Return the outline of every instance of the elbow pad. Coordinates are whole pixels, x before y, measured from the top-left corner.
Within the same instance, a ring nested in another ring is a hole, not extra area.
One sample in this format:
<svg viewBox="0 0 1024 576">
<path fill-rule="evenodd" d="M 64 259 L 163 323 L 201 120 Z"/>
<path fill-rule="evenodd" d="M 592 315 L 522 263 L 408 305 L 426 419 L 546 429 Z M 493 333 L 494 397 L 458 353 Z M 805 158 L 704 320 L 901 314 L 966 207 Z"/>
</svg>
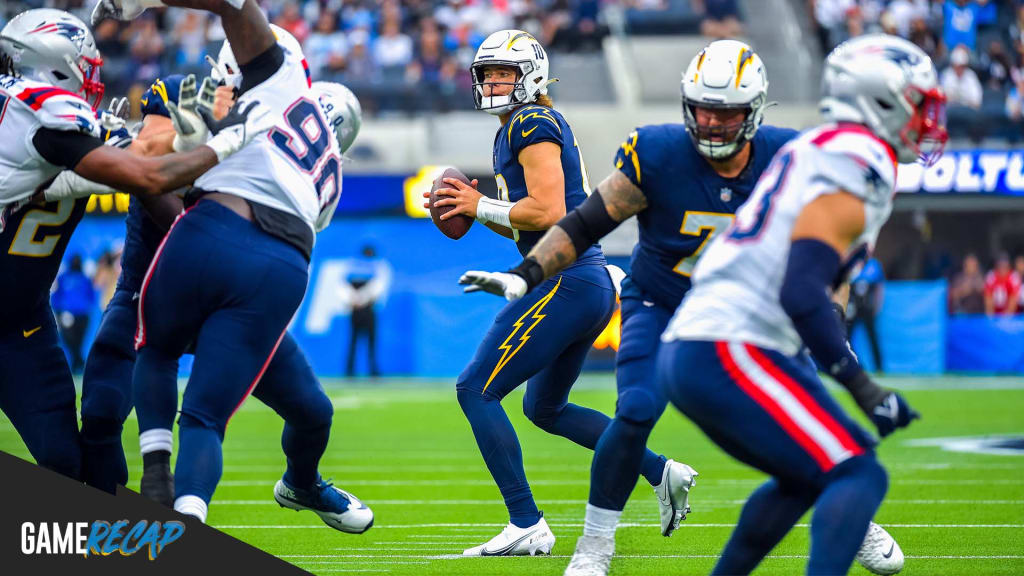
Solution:
<svg viewBox="0 0 1024 576">
<path fill-rule="evenodd" d="M 608 214 L 604 201 L 599 192 L 595 190 L 585 201 L 561 219 L 556 225 L 566 232 L 573 244 L 578 258 L 588 248 L 616 228 L 619 223 Z"/>
<path fill-rule="evenodd" d="M 848 388 L 864 372 L 845 339 L 845 331 L 833 308 L 827 292 L 840 270 L 840 256 L 833 248 L 818 240 L 803 239 L 792 242 L 785 276 L 780 294 L 780 304 L 792 321 L 803 342 L 818 361 L 832 377 Z"/>
</svg>

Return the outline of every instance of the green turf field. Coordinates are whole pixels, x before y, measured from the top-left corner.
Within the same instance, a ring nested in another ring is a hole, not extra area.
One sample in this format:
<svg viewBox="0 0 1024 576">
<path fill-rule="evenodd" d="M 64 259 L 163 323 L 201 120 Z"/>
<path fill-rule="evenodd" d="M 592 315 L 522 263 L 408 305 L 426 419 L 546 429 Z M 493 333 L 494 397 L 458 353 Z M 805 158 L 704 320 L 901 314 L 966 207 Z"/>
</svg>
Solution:
<svg viewBox="0 0 1024 576">
<path fill-rule="evenodd" d="M 280 509 L 272 499 L 272 486 L 284 469 L 279 443 L 282 421 L 257 401 L 251 399 L 231 422 L 225 445 L 225 473 L 210 509 L 209 524 L 317 574 L 353 573 L 408 575 L 561 575 L 581 531 L 589 478 L 590 452 L 538 430 L 521 415 L 521 392 L 510 395 L 504 404 L 520 434 L 528 475 L 538 502 L 558 539 L 552 557 L 460 559 L 461 549 L 487 541 L 507 522 L 505 509 L 479 455 L 450 383 L 389 381 L 378 386 L 325 383 L 336 407 L 332 440 L 320 471 L 364 500 L 376 513 L 375 527 L 362 536 L 345 535 L 328 528 L 313 514 Z M 907 557 L 904 575 L 1024 574 L 1024 456 L 949 452 L 938 447 L 908 445 L 908 440 L 993 434 L 1024 434 L 1024 379 L 943 378 L 939 379 L 887 379 L 885 383 L 902 388 L 924 419 L 883 443 L 879 453 L 890 474 L 890 492 L 876 519 L 899 541 Z M 654 494 L 642 480 L 626 508 L 618 535 L 613 575 L 707 574 L 728 536 L 745 497 L 763 477 L 729 459 L 670 407 L 652 436 L 650 447 L 694 466 L 701 474 L 691 498 L 692 514 L 671 539 L 660 537 Z M 801 574 L 808 548 L 808 527 L 801 523 L 756 573 L 784 575 Z M 615 401 L 611 376 L 588 376 L 576 387 L 572 401 L 611 412 Z M 9 423 L 0 416 L 0 449 L 27 458 L 27 453 Z M 135 488 L 138 483 L 137 429 L 133 420 L 126 425 L 125 439 Z M 868 574 L 857 565 L 850 573 Z"/>
</svg>

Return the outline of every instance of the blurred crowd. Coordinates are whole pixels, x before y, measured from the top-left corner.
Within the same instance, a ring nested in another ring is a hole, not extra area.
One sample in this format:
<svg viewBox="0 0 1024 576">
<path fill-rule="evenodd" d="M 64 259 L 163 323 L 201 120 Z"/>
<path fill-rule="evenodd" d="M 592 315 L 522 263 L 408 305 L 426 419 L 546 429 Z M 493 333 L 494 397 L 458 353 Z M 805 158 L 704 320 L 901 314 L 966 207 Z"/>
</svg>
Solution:
<svg viewBox="0 0 1024 576">
<path fill-rule="evenodd" d="M 120 265 L 122 246 L 118 243 L 107 250 L 96 260 L 84 260 L 80 254 L 73 254 L 62 267 L 52 287 L 51 302 L 72 372 L 77 374 L 83 370 L 85 362 L 84 343 L 95 311 L 105 309 L 113 295 L 120 272 Z"/>
<path fill-rule="evenodd" d="M 961 268 L 952 278 L 949 285 L 949 310 L 951 314 L 986 314 L 990 316 L 1003 316 L 1024 314 L 1024 290 L 1021 289 L 1024 276 L 1024 255 L 1017 255 L 1012 261 L 1009 254 L 1003 253 L 996 256 L 994 265 L 986 274 L 978 257 L 973 253 L 965 256 Z"/>
<path fill-rule="evenodd" d="M 356 92 L 368 114 L 383 110 L 403 111 L 465 109 L 472 108 L 469 69 L 477 47 L 489 33 L 505 28 L 519 28 L 532 33 L 552 52 L 597 52 L 613 21 L 624 31 L 643 33 L 704 33 L 722 38 L 743 32 L 736 0 L 258 0 L 272 22 L 291 32 L 302 44 L 314 78 L 343 82 Z M 151 10 L 131 23 L 103 22 L 94 31 L 105 64 L 101 74 L 109 95 L 131 95 L 135 101 L 154 78 L 173 73 L 207 74 L 206 55 L 216 58 L 224 34 L 217 17 L 204 12 L 175 9 Z M 0 25 L 27 8 L 51 7 L 69 10 L 87 22 L 94 0 L 17 0 L 0 3 Z"/>
<path fill-rule="evenodd" d="M 883 32 L 903 36 L 918 45 L 933 58 L 940 73 L 940 81 L 948 99 L 947 111 L 950 136 L 956 138 L 968 138 L 976 143 L 988 136 L 1018 142 L 1024 134 L 1024 0 L 807 0 L 817 25 L 820 42 L 826 51 L 846 39 L 866 33 Z"/>
</svg>

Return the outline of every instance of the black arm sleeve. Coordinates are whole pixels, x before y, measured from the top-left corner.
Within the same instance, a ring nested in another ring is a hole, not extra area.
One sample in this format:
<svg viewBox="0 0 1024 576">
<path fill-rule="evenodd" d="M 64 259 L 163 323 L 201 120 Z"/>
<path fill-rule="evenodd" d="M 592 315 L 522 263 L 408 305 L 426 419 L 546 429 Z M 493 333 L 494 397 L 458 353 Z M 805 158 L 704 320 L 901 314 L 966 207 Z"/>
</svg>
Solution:
<svg viewBox="0 0 1024 576">
<path fill-rule="evenodd" d="M 597 189 L 585 201 L 561 219 L 556 225 L 565 231 L 573 243 L 577 256 L 581 255 L 588 248 L 616 228 L 619 224 L 608 213 L 603 199 Z"/>
<path fill-rule="evenodd" d="M 242 76 L 242 82 L 240 92 L 244 94 L 248 90 L 264 82 L 279 70 L 284 62 L 284 54 L 283 50 L 279 44 L 275 43 L 265 51 L 246 64 L 239 65 Z"/>
<path fill-rule="evenodd" d="M 38 153 L 49 163 L 72 171 L 86 155 L 93 150 L 104 144 L 100 139 L 90 135 L 74 131 L 65 131 L 42 127 L 41 126 L 33 137 L 33 144 Z"/>
</svg>

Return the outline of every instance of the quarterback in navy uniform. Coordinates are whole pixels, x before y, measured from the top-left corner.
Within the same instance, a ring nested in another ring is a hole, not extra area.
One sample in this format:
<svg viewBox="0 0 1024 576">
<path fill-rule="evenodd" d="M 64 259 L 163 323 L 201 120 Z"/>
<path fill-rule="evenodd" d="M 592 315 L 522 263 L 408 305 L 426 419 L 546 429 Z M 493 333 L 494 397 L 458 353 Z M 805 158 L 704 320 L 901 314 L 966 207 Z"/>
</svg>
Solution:
<svg viewBox="0 0 1024 576">
<path fill-rule="evenodd" d="M 592 450 L 610 420 L 605 414 L 567 402 L 569 392 L 579 374 L 587 353 L 615 310 L 615 290 L 601 248 L 593 242 L 580 249 L 580 259 L 525 298 L 509 304 L 498 314 L 474 357 L 455 384 L 459 402 L 471 425 L 476 441 L 509 511 L 510 522 L 502 532 L 488 542 L 463 551 L 468 556 L 549 554 L 555 539 L 535 502 L 523 469 L 521 449 L 513 427 L 501 405 L 502 398 L 527 380 L 523 411 L 539 427 Z M 471 69 L 477 108 L 499 116 L 502 123 L 494 140 L 493 159 L 499 199 L 485 198 L 471 186 L 449 178 L 446 182 L 453 187 L 437 193 L 453 196 L 436 201 L 438 206 L 456 206 L 445 217 L 463 213 L 484 222 L 492 230 L 516 241 L 519 251 L 525 255 L 552 225 L 586 199 L 589 187 L 577 142 L 568 123 L 552 106 L 546 94 L 549 64 L 542 46 L 530 34 L 517 30 L 503 30 L 490 35 L 481 45 Z M 647 457 L 656 462 L 660 457 L 648 452 Z"/>
</svg>

